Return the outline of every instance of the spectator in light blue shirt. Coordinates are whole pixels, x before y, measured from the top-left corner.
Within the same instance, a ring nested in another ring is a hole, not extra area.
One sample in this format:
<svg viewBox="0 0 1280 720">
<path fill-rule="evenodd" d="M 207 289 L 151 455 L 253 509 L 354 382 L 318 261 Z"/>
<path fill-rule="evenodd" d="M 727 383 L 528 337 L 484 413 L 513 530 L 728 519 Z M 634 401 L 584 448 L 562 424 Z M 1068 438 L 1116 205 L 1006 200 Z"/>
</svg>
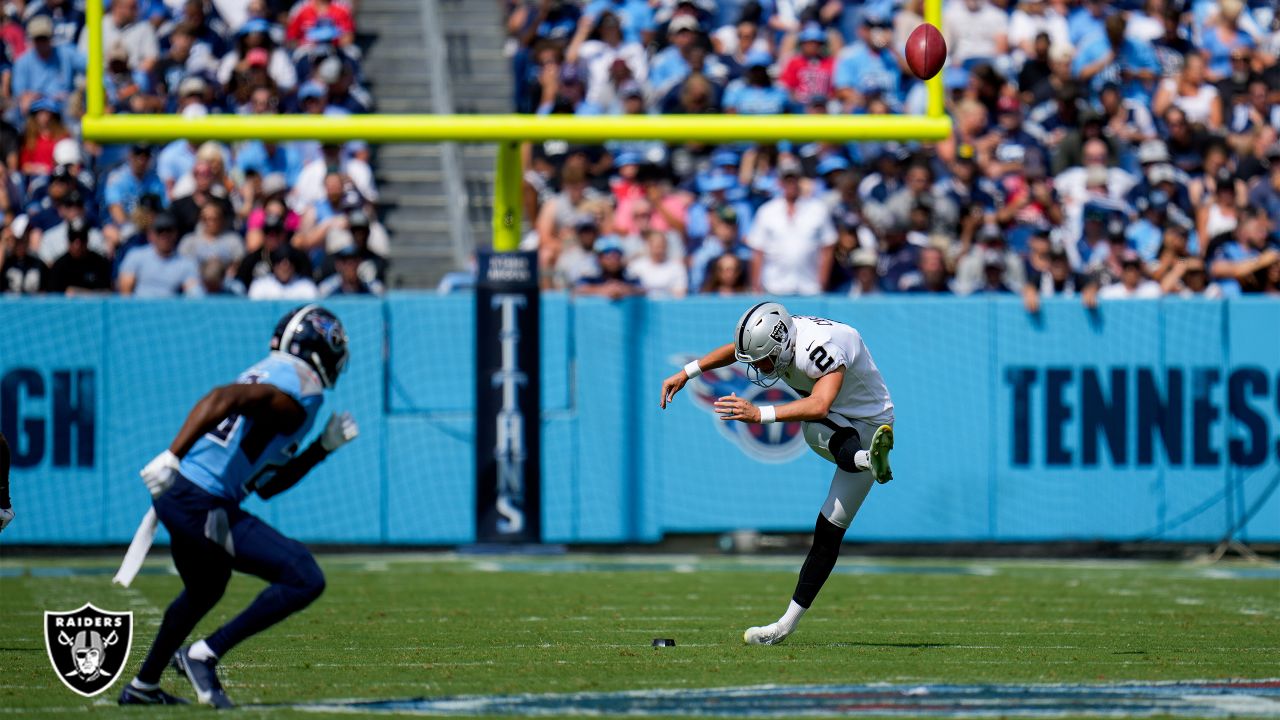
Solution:
<svg viewBox="0 0 1280 720">
<path fill-rule="evenodd" d="M 592 0 L 585 6 L 584 16 L 594 18 L 605 12 L 610 12 L 617 16 L 620 22 L 624 43 L 636 42 L 647 45 L 652 40 L 655 27 L 654 15 L 649 3 L 645 0 Z"/>
<path fill-rule="evenodd" d="M 128 223 L 141 197 L 149 194 L 164 198 L 166 193 L 164 185 L 156 173 L 151 167 L 152 149 L 149 145 L 139 144 L 131 146 L 127 163 L 113 170 L 107 177 L 104 192 L 104 196 L 111 222 L 118 227 L 122 227 Z"/>
<path fill-rule="evenodd" d="M 1079 47 L 1082 41 L 1093 35 L 1104 31 L 1104 20 L 1106 16 L 1106 3 L 1102 0 L 1085 0 L 1081 5 L 1068 14 L 1068 36 L 1072 45 Z"/>
<path fill-rule="evenodd" d="M 156 173 L 166 188 L 166 197 L 177 181 L 191 172 L 194 167 L 196 159 L 196 144 L 190 140 L 180 139 L 172 142 L 165 146 L 160 152 L 157 159 Z"/>
<path fill-rule="evenodd" d="M 197 295 L 202 292 L 198 268 L 194 259 L 180 255 L 176 252 L 177 242 L 177 227 L 173 217 L 166 212 L 156 215 L 149 232 L 149 244 L 130 251 L 121 265 L 119 275 L 119 292 L 123 295 L 132 295 L 142 298 L 171 298 L 180 294 Z"/>
<path fill-rule="evenodd" d="M 55 46 L 52 42 L 52 23 L 48 17 L 41 15 L 32 19 L 28 25 L 27 32 L 32 45 L 18 58 L 13 67 L 12 91 L 18 102 L 18 111 L 24 117 L 31 104 L 42 96 L 63 103 L 73 90 L 75 74 L 80 63 L 77 52 L 69 46 Z"/>
<path fill-rule="evenodd" d="M 789 96 L 786 90 L 774 84 L 769 75 L 768 68 L 773 62 L 773 58 L 767 51 L 758 50 L 749 52 L 746 59 L 747 72 L 743 77 L 733 81 L 727 86 L 723 100 L 723 106 L 727 112 L 746 115 L 775 114 L 782 114 L 788 111 L 790 104 Z"/>
<path fill-rule="evenodd" d="M 653 97 L 662 97 L 686 78 L 691 71 L 688 58 L 694 50 L 698 40 L 697 32 L 699 28 L 698 21 L 692 15 L 682 14 L 672 19 L 668 26 L 667 33 L 670 43 L 667 47 L 655 54 L 651 62 L 648 79 Z"/>
<path fill-rule="evenodd" d="M 890 106 L 899 106 L 903 100 L 901 88 L 901 69 L 896 52 L 891 46 L 892 34 L 888 18 L 878 15 L 866 14 L 859 40 L 840 52 L 837 57 L 833 83 L 837 93 L 846 111 L 861 109 L 865 104 L 865 95 L 878 89 L 883 91 Z"/>
<path fill-rule="evenodd" d="M 282 174 L 290 185 L 295 181 L 302 166 L 298 150 L 292 143 L 266 143 L 256 140 L 242 142 L 237 148 L 234 155 L 237 174 L 242 177 L 251 173 L 255 173 L 262 177 L 274 174 Z"/>
<path fill-rule="evenodd" d="M 1146 41 L 1125 37 L 1126 20 L 1122 14 L 1114 14 L 1105 21 L 1104 31 L 1085 39 L 1072 64 L 1072 72 L 1075 77 L 1089 83 L 1095 97 L 1099 94 L 1104 85 L 1114 83 L 1120 85 L 1122 94 L 1125 99 L 1137 101 L 1146 107 L 1150 105 L 1156 79 L 1162 70 L 1153 47 Z"/>
</svg>

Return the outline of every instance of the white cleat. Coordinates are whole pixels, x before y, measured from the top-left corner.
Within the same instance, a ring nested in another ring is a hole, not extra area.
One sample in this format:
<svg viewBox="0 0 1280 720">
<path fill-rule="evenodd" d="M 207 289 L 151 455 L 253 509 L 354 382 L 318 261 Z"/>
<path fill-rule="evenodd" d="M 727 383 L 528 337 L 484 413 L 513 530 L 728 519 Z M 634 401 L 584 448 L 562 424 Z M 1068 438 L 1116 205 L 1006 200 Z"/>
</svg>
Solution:
<svg viewBox="0 0 1280 720">
<path fill-rule="evenodd" d="M 761 627 L 753 627 L 749 628 L 745 631 L 743 636 L 744 642 L 748 644 L 767 645 L 775 645 L 783 643 L 790 633 L 785 631 L 780 628 L 778 623 L 776 623 Z"/>
</svg>

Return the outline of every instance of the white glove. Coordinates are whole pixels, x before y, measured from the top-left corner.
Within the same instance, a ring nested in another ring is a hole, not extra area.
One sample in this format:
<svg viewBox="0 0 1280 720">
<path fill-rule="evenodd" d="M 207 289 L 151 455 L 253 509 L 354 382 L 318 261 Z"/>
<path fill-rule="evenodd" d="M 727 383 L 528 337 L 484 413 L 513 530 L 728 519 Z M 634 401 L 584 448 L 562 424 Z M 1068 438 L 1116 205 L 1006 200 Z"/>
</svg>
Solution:
<svg viewBox="0 0 1280 720">
<path fill-rule="evenodd" d="M 6 509 L 0 509 L 0 532 L 11 522 L 15 515 L 14 511 L 10 508 Z"/>
<path fill-rule="evenodd" d="M 166 450 L 151 461 L 141 470 L 140 474 L 152 497 L 157 498 L 166 492 L 176 480 L 180 464 L 179 458 L 170 451 Z"/>
<path fill-rule="evenodd" d="M 359 432 L 358 426 L 349 412 L 332 414 L 320 439 L 321 444 L 325 451 L 331 453 L 357 437 Z"/>
</svg>

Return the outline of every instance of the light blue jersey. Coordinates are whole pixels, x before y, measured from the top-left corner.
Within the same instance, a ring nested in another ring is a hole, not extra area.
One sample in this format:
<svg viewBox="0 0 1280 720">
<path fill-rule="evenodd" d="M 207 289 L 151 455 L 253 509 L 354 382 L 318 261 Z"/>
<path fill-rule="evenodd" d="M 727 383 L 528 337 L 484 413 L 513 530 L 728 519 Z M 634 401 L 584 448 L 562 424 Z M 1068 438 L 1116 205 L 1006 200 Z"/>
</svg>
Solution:
<svg viewBox="0 0 1280 720">
<path fill-rule="evenodd" d="M 302 439 L 310 432 L 323 401 L 322 385 L 318 375 L 305 363 L 294 356 L 273 351 L 269 356 L 242 373 L 236 382 L 244 384 L 264 383 L 273 385 L 297 401 L 305 411 L 305 420 L 297 430 L 286 435 L 267 425 L 255 425 L 254 419 L 234 414 L 226 418 L 212 431 L 200 438 L 182 460 L 180 470 L 182 475 L 211 494 L 239 502 L 246 497 L 251 488 L 262 483 L 295 455 Z"/>
</svg>

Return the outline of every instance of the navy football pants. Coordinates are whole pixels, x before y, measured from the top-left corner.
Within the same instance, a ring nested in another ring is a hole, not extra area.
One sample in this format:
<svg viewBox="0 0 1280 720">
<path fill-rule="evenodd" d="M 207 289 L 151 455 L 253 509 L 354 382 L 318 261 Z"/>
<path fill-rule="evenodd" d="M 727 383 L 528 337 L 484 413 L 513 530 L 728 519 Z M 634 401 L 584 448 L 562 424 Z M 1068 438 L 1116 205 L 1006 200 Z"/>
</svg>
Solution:
<svg viewBox="0 0 1280 720">
<path fill-rule="evenodd" d="M 169 491 L 153 502 L 158 516 L 170 533 L 171 554 L 185 588 L 167 609 L 160 629 L 137 677 L 143 682 L 156 683 L 175 651 L 182 645 L 198 623 L 222 597 L 233 570 L 254 575 L 270 583 L 247 608 L 205 640 L 219 658 L 244 639 L 267 628 L 312 603 L 324 590 L 324 576 L 310 552 L 300 543 L 285 536 L 232 502 L 212 495 L 181 476 Z"/>
</svg>

